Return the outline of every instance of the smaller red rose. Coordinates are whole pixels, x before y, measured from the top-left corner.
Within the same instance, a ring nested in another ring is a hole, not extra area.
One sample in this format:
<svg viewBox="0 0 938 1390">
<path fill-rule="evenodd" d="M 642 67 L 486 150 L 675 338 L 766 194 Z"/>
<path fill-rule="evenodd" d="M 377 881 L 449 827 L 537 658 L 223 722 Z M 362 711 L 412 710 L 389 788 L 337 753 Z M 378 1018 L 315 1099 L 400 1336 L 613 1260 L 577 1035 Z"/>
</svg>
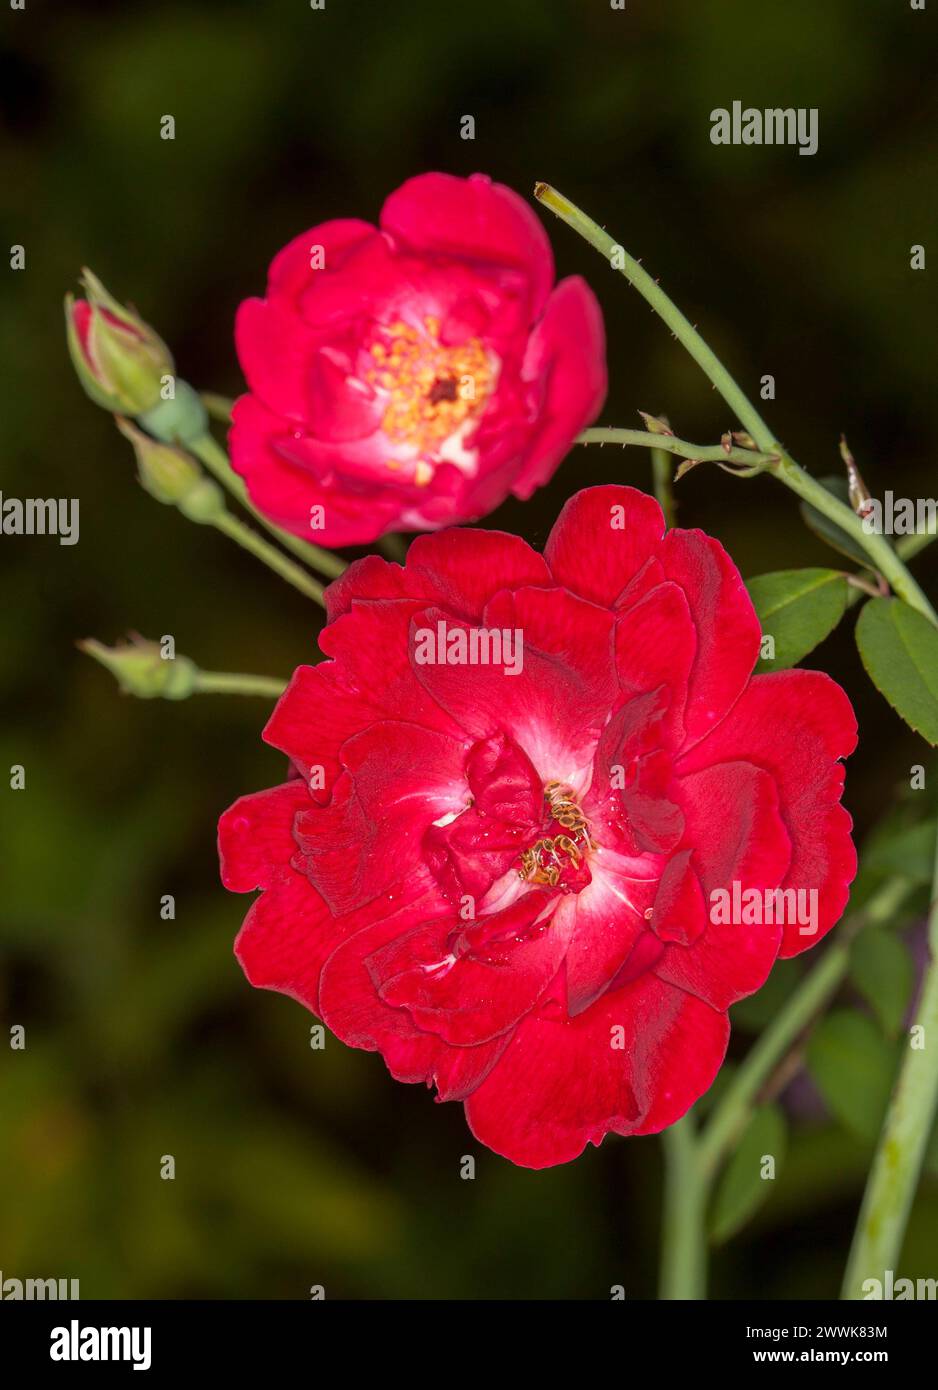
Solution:
<svg viewBox="0 0 938 1390">
<path fill-rule="evenodd" d="M 389 531 L 427 530 L 484 516 L 511 494 L 525 499 L 550 478 L 580 430 L 598 415 L 606 390 L 603 322 L 598 304 L 585 282 L 574 276 L 555 285 L 551 247 L 538 217 L 517 194 L 479 174 L 466 179 L 433 172 L 411 179 L 386 200 L 378 229 L 357 219 L 326 222 L 297 237 L 276 256 L 270 268 L 266 298 L 246 300 L 237 313 L 235 345 L 251 392 L 236 403 L 230 441 L 233 467 L 243 476 L 254 504 L 278 525 L 328 546 L 364 544 Z"/>
</svg>

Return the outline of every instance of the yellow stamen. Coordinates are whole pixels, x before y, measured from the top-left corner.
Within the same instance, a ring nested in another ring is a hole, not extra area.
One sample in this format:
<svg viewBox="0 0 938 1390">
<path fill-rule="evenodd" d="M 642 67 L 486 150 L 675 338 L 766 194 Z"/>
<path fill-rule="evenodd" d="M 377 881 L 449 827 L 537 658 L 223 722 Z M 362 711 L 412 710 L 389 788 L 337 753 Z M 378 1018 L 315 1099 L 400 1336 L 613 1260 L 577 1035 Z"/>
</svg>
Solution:
<svg viewBox="0 0 938 1390">
<path fill-rule="evenodd" d="M 475 337 L 450 348 L 439 343 L 440 319 L 427 315 L 423 331 L 397 320 L 385 332 L 390 344 L 375 342 L 369 350 L 377 366 L 365 374 L 365 379 L 389 392 L 389 399 L 381 425 L 389 440 L 413 446 L 419 453 L 434 455 L 447 439 L 483 411 L 493 385 L 491 364 L 481 341 Z M 423 486 L 433 474 L 429 464 L 417 465 L 414 481 Z"/>
</svg>

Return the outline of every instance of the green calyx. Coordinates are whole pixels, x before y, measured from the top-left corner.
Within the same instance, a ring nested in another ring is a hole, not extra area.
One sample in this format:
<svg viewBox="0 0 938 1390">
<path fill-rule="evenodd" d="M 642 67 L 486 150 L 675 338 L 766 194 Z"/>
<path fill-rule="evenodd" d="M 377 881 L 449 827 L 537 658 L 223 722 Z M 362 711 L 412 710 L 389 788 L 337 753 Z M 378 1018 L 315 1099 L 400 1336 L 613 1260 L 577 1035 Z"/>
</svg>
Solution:
<svg viewBox="0 0 938 1390">
<path fill-rule="evenodd" d="M 188 519 L 200 524 L 213 524 L 225 511 L 224 496 L 220 487 L 206 475 L 196 461 L 182 450 L 152 438 L 126 419 L 117 416 L 116 422 L 119 430 L 133 444 L 138 466 L 138 478 L 145 490 L 161 504 L 177 506 Z"/>
<path fill-rule="evenodd" d="M 110 648 L 95 639 L 87 639 L 78 643 L 79 648 L 109 670 L 117 680 L 122 691 L 142 699 L 161 698 L 177 700 L 189 697 L 197 688 L 198 668 L 189 658 L 166 655 L 160 643 L 147 641 L 132 633 L 130 642 Z"/>
</svg>

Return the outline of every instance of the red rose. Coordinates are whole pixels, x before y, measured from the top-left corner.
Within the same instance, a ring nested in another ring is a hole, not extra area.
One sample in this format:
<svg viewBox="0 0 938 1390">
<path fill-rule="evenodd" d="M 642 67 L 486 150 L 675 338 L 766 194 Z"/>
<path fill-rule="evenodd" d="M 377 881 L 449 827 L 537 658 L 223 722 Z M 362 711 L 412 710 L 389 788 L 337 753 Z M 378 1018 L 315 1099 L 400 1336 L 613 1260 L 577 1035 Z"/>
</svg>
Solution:
<svg viewBox="0 0 938 1390">
<path fill-rule="evenodd" d="M 236 348 L 251 391 L 234 406 L 230 455 L 257 508 L 288 530 L 330 546 L 361 544 L 392 530 L 428 530 L 484 516 L 511 494 L 525 499 L 550 478 L 579 431 L 596 417 L 605 397 L 604 331 L 598 303 L 583 280 L 571 277 L 553 287 L 553 259 L 546 233 L 531 209 L 511 190 L 477 174 L 467 180 L 433 172 L 405 182 L 384 204 L 378 229 L 358 219 L 326 222 L 297 237 L 276 256 L 269 271 L 267 298 L 244 301 L 236 318 Z"/>
<path fill-rule="evenodd" d="M 511 534 L 453 529 L 413 541 L 404 569 L 374 557 L 360 561 L 328 590 L 330 621 L 320 639 L 329 661 L 298 669 L 264 732 L 303 776 L 237 802 L 220 820 L 223 879 L 236 892 L 263 887 L 235 946 L 250 982 L 294 995 L 350 1045 L 381 1052 L 395 1078 L 436 1085 L 440 1099 L 463 1099 L 476 1138 L 519 1164 L 540 1168 L 571 1159 L 608 1132 L 643 1135 L 671 1125 L 709 1087 L 723 1059 L 729 1031 L 726 1008 L 762 985 L 774 961 L 813 944 L 840 918 L 856 866 L 839 760 L 856 746 L 856 722 L 844 691 L 823 673 L 800 670 L 753 676 L 760 625 L 738 573 L 719 543 L 698 531 L 666 530 L 656 502 L 631 488 L 601 487 L 580 492 L 566 504 L 541 556 Z M 754 922 L 738 905 L 738 894 L 798 902 L 798 890 L 815 913 Z M 729 921 L 713 905 L 735 900 Z M 451 661 L 475 652 L 475 665 Z"/>
</svg>

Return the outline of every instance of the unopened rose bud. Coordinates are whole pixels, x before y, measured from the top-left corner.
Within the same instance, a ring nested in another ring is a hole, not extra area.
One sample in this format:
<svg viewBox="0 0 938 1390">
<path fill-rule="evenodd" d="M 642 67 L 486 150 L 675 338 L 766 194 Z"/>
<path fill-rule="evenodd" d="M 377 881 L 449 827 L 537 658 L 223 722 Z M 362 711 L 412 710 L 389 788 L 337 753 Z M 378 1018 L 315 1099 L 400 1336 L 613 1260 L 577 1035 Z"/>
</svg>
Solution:
<svg viewBox="0 0 938 1390">
<path fill-rule="evenodd" d="M 138 477 L 141 484 L 150 495 L 163 504 L 177 506 L 188 519 L 201 523 L 213 523 L 225 509 L 224 496 L 220 487 L 204 473 L 195 460 L 181 450 L 153 439 L 121 416 L 116 421 L 119 431 L 133 444 L 138 466 Z"/>
<path fill-rule="evenodd" d="M 65 305 L 67 338 L 70 354 L 81 384 L 91 399 L 106 409 L 135 417 L 159 404 L 164 380 L 173 377 L 174 363 L 169 349 L 149 325 L 132 310 L 116 301 L 92 272 L 84 268 L 80 279 L 87 298 L 76 299 L 70 294 L 66 296 Z"/>
<path fill-rule="evenodd" d="M 196 688 L 198 669 L 194 663 L 184 656 L 164 657 L 160 644 L 132 634 L 130 642 L 110 648 L 93 638 L 78 642 L 78 648 L 108 669 L 117 680 L 122 691 L 140 698 L 184 699 L 191 695 Z"/>
</svg>

